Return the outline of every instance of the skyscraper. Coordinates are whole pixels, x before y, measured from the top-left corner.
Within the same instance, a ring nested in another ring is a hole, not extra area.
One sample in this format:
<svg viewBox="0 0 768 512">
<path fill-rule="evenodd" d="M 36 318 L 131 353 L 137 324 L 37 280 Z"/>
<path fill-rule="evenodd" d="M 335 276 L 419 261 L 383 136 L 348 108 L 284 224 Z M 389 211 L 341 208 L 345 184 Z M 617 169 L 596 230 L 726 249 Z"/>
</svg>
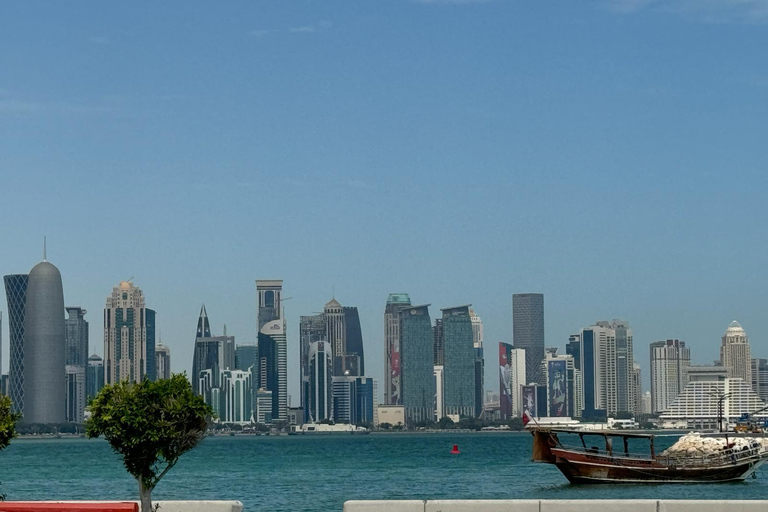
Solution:
<svg viewBox="0 0 768 512">
<path fill-rule="evenodd" d="M 103 359 L 95 354 L 88 357 L 88 365 L 86 369 L 86 392 L 87 398 L 95 397 L 104 386 L 104 370 Z"/>
<path fill-rule="evenodd" d="M 8 314 L 9 346 L 9 373 L 8 394 L 12 402 L 11 407 L 14 412 L 19 413 L 23 411 L 24 401 L 24 346 L 26 298 L 29 278 L 27 274 L 4 275 L 4 282 L 6 291 Z"/>
<path fill-rule="evenodd" d="M 147 322 L 144 295 L 142 291 L 131 282 L 123 281 L 118 286 L 113 288 L 111 295 L 107 298 L 104 313 L 104 320 L 105 384 L 114 384 L 122 381 L 141 382 L 147 373 L 147 331 Z"/>
<path fill-rule="evenodd" d="M 258 352 L 258 345 L 254 343 L 246 343 L 242 344 L 237 344 L 235 351 L 235 368 L 242 371 L 248 371 L 253 367 L 257 370 Z M 254 372 L 254 378 L 257 378 L 257 372 Z"/>
<path fill-rule="evenodd" d="M 633 366 L 634 362 L 633 349 L 633 335 L 628 323 L 623 320 L 613 320 L 611 327 L 615 331 L 616 355 L 616 388 L 617 412 L 628 412 L 634 414 L 636 409 L 636 393 L 634 385 L 634 373 Z"/>
<path fill-rule="evenodd" d="M 402 405 L 401 384 L 401 368 L 400 351 L 401 343 L 400 320 L 400 311 L 406 307 L 410 307 L 411 303 L 409 296 L 404 293 L 392 293 L 388 297 L 385 309 L 385 341 L 386 361 L 384 391 L 384 403 L 390 405 Z"/>
<path fill-rule="evenodd" d="M 267 391 L 272 391 L 272 419 L 283 421 L 287 419 L 287 365 L 286 324 L 283 316 L 282 299 L 282 280 L 256 280 L 258 301 L 257 305 L 258 345 L 260 364 L 260 387 Z"/>
<path fill-rule="evenodd" d="M 768 359 L 758 358 L 752 358 L 752 388 L 758 395 L 762 401 L 768 403 Z"/>
<path fill-rule="evenodd" d="M 151 381 L 155 381 L 157 378 L 155 357 L 156 345 L 156 311 L 152 309 L 148 308 L 145 310 L 146 320 L 146 354 L 145 369 L 146 375 Z"/>
<path fill-rule="evenodd" d="M 65 416 L 67 422 L 82 423 L 84 419 L 84 412 L 87 398 L 86 387 L 86 367 L 79 365 L 65 365 L 65 403 L 66 409 Z"/>
<path fill-rule="evenodd" d="M 66 334 L 66 365 L 70 365 L 79 366 L 84 368 L 87 366 L 89 345 L 89 327 L 88 323 L 84 318 L 87 311 L 80 307 L 65 307 L 68 316 L 65 322 Z"/>
<path fill-rule="evenodd" d="M 433 328 L 433 342 L 434 364 L 436 366 L 443 366 L 444 362 L 444 334 L 442 317 L 435 320 Z"/>
<path fill-rule="evenodd" d="M 397 339 L 399 343 L 398 350 L 392 354 L 397 354 L 398 370 L 397 376 L 399 384 L 397 391 L 405 410 L 406 425 L 410 427 L 421 421 L 434 421 L 435 391 L 433 337 L 432 326 L 428 310 L 429 304 L 420 306 L 402 307 L 398 308 L 400 319 Z M 461 371 L 464 366 L 460 366 L 457 371 Z M 472 356 L 468 362 L 474 361 Z"/>
<path fill-rule="evenodd" d="M 305 407 L 305 422 L 313 423 L 333 419 L 333 383 L 332 379 L 334 359 L 331 344 L 325 341 L 321 341 L 310 344 L 308 360 L 309 373 L 304 383 L 307 403 Z"/>
<path fill-rule="evenodd" d="M 346 342 L 346 348 L 344 370 L 350 372 L 350 375 L 361 376 L 365 375 L 365 363 L 363 341 L 362 331 L 357 307 L 343 306 L 344 315 Z"/>
<path fill-rule="evenodd" d="M 344 354 L 346 354 L 346 335 L 345 322 L 343 308 L 339 302 L 332 298 L 324 307 L 323 314 L 326 326 L 326 340 L 331 346 L 332 351 L 334 355 L 334 363 L 333 370 L 334 374 L 341 375 L 344 373 Z"/>
<path fill-rule="evenodd" d="M 544 385 L 541 369 L 541 364 L 545 357 L 544 350 L 545 346 L 544 335 L 544 297 L 542 293 L 513 294 L 513 344 L 515 348 L 526 350 L 526 377 L 527 383 L 535 383 Z"/>
<path fill-rule="evenodd" d="M 479 418 L 483 414 L 484 406 L 484 363 L 483 340 L 483 324 L 481 318 L 470 308 L 470 316 L 473 334 L 473 343 L 475 355 L 475 417 Z"/>
<path fill-rule="evenodd" d="M 201 307 L 200 315 L 199 316 L 197 326 L 196 337 L 212 337 L 210 326 L 210 324 L 204 304 Z"/>
<path fill-rule="evenodd" d="M 444 335 L 444 403 L 446 415 L 455 415 L 471 417 L 475 417 L 476 408 L 475 377 L 475 357 L 473 329 L 468 305 L 442 309 L 442 315 Z"/>
<path fill-rule="evenodd" d="M 690 365 L 690 349 L 686 347 L 685 342 L 675 339 L 666 340 L 650 343 L 650 376 L 651 412 L 658 413 L 666 411 L 685 388 L 688 382 L 688 374 L 687 370 Z"/>
<path fill-rule="evenodd" d="M 746 332 L 738 322 L 734 320 L 728 327 L 722 338 L 721 353 L 721 364 L 727 368 L 729 378 L 742 378 L 750 387 L 752 382 L 751 367 L 751 359 L 749 341 Z"/>
<path fill-rule="evenodd" d="M 327 336 L 324 315 L 320 314 L 300 317 L 300 369 L 299 379 L 302 392 L 301 406 L 305 406 L 305 402 L 303 394 L 305 378 L 309 376 L 309 347 L 314 342 L 326 340 Z"/>
<path fill-rule="evenodd" d="M 66 341 L 64 311 L 64 302 L 61 275 L 58 269 L 44 258 L 42 262 L 37 264 L 30 272 L 27 290 L 24 335 L 24 397 L 23 420 L 27 423 L 60 423 L 65 421 L 65 409 L 66 401 L 64 381 L 65 369 L 65 345 Z"/>
<path fill-rule="evenodd" d="M 171 361 L 170 348 L 160 343 L 155 348 L 155 379 L 169 379 L 171 376 Z"/>
</svg>

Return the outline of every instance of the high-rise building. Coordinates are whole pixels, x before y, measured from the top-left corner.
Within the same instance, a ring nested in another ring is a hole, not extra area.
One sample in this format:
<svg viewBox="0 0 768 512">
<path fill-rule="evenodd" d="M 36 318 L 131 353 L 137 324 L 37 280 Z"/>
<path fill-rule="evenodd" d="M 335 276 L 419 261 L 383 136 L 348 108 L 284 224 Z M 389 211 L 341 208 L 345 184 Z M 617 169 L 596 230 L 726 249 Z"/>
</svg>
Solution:
<svg viewBox="0 0 768 512">
<path fill-rule="evenodd" d="M 263 388 L 259 388 L 256 393 L 256 422 L 263 424 L 272 424 L 273 420 L 272 416 L 273 406 L 272 392 Z"/>
<path fill-rule="evenodd" d="M 155 348 L 155 363 L 156 367 L 155 374 L 155 379 L 169 379 L 171 376 L 171 357 L 169 348 L 161 343 L 159 343 Z"/>
<path fill-rule="evenodd" d="M 667 409 L 687 385 L 688 381 L 688 374 L 687 370 L 690 365 L 690 349 L 686 347 L 685 342 L 675 339 L 666 340 L 650 343 L 650 379 L 651 405 L 653 413 L 661 413 Z"/>
<path fill-rule="evenodd" d="M 507 420 L 515 416 L 520 417 L 522 414 L 522 387 L 525 383 L 526 375 L 525 366 L 526 362 L 525 349 L 514 349 L 511 344 L 500 342 L 499 347 L 500 385 L 500 414 L 502 420 Z"/>
<path fill-rule="evenodd" d="M 362 331 L 357 307 L 344 306 L 345 332 L 346 338 L 345 371 L 350 371 L 350 374 L 356 376 L 365 376 L 365 362 Z M 356 362 L 357 368 L 353 367 Z"/>
<path fill-rule="evenodd" d="M 86 395 L 88 399 L 96 396 L 100 392 L 104 385 L 104 368 L 103 359 L 95 354 L 88 357 L 88 364 L 86 370 Z"/>
<path fill-rule="evenodd" d="M 235 366 L 237 370 L 247 371 L 251 369 L 252 367 L 258 369 L 258 345 L 254 343 L 245 343 L 236 345 L 235 354 Z"/>
<path fill-rule="evenodd" d="M 24 337 L 24 398 L 23 419 L 24 423 L 60 423 L 65 421 L 65 388 L 62 381 L 65 370 L 65 345 L 66 341 L 63 292 L 61 275 L 58 269 L 45 259 L 30 270 L 26 299 Z"/>
<path fill-rule="evenodd" d="M 444 362 L 444 334 L 442 317 L 435 320 L 433 328 L 433 344 L 434 362 L 435 366 L 443 366 Z"/>
<path fill-rule="evenodd" d="M 123 281 L 118 286 L 113 288 L 111 295 L 107 298 L 104 313 L 104 347 L 105 384 L 114 384 L 122 381 L 141 382 L 147 374 L 147 322 L 144 293 L 131 282 Z"/>
<path fill-rule="evenodd" d="M 210 327 L 210 323 L 204 303 L 201 307 L 201 309 L 197 324 L 196 337 L 211 337 L 212 335 Z"/>
<path fill-rule="evenodd" d="M 642 374 L 640 365 L 636 362 L 633 362 L 633 377 L 634 401 L 634 412 L 636 416 L 642 414 Z"/>
<path fill-rule="evenodd" d="M 256 280 L 258 301 L 257 306 L 258 343 L 259 359 L 259 386 L 267 391 L 272 391 L 272 419 L 282 421 L 287 420 L 287 361 L 286 328 L 282 305 L 282 280 Z"/>
<path fill-rule="evenodd" d="M 762 401 L 768 403 L 768 359 L 757 358 L 753 358 L 751 362 L 752 366 L 752 388 L 758 395 Z"/>
<path fill-rule="evenodd" d="M 66 336 L 66 365 L 70 365 L 79 366 L 84 368 L 87 366 L 89 345 L 89 327 L 88 323 L 84 318 L 87 311 L 80 307 L 66 307 L 67 317 L 65 322 Z"/>
<path fill-rule="evenodd" d="M 475 369 L 475 353 L 473 341 L 473 329 L 468 305 L 442 309 L 442 315 L 444 334 L 444 386 L 445 390 L 444 401 L 446 415 L 455 415 L 471 417 L 476 417 Z"/>
<path fill-rule="evenodd" d="M 397 374 L 399 384 L 398 389 L 405 411 L 406 425 L 410 427 L 421 421 L 434 421 L 435 395 L 433 336 L 432 327 L 427 304 L 418 306 L 408 306 L 399 308 L 398 340 L 399 344 L 397 351 L 392 353 L 397 354 L 399 370 Z"/>
<path fill-rule="evenodd" d="M 444 387 L 444 367 L 441 365 L 434 365 L 435 385 L 436 389 L 435 402 L 435 417 L 438 421 L 445 416 Z"/>
<path fill-rule="evenodd" d="M 86 367 L 79 365 L 66 365 L 65 369 L 66 387 L 65 401 L 66 411 L 66 422 L 82 423 L 84 420 L 84 412 L 87 398 L 86 387 Z"/>
<path fill-rule="evenodd" d="M 29 275 L 25 274 L 4 275 L 4 282 L 6 291 L 8 318 L 9 342 L 9 370 L 8 395 L 11 400 L 11 407 L 14 413 L 22 413 L 24 405 L 24 367 L 25 309 Z"/>
<path fill-rule="evenodd" d="M 207 370 L 212 370 L 210 387 L 221 389 L 220 375 L 222 371 L 235 369 L 235 340 L 234 336 L 212 336 L 210 337 L 197 337 L 195 341 L 195 348 L 193 358 L 193 377 L 196 383 L 203 372 Z M 197 387 L 197 393 L 201 395 L 204 393 Z"/>
<path fill-rule="evenodd" d="M 148 308 L 145 310 L 146 322 L 146 360 L 145 364 L 146 368 L 146 375 L 151 381 L 155 381 L 157 379 L 155 355 L 156 351 L 156 311 L 152 309 Z"/>
<path fill-rule="evenodd" d="M 484 363 L 483 340 L 483 326 L 481 318 L 470 308 L 470 316 L 473 334 L 473 344 L 475 355 L 474 366 L 475 364 L 475 417 L 478 418 L 482 416 L 484 408 Z"/>
<path fill-rule="evenodd" d="M 650 415 L 652 411 L 652 406 L 651 391 L 645 391 L 642 395 L 641 401 L 642 405 L 640 410 L 640 414 L 644 416 Z"/>
<path fill-rule="evenodd" d="M 566 354 L 572 356 L 574 361 L 574 385 L 573 408 L 571 412 L 571 417 L 580 417 L 584 408 L 583 401 L 584 397 L 582 376 L 581 355 L 581 334 L 573 334 L 569 336 L 566 346 Z"/>
<path fill-rule="evenodd" d="M 634 373 L 633 366 L 634 362 L 633 345 L 633 335 L 628 323 L 623 320 L 613 320 L 611 327 L 615 333 L 616 355 L 616 408 L 617 412 L 621 412 L 635 414 L 636 408 L 636 392 L 634 386 Z"/>
<path fill-rule="evenodd" d="M 299 379 L 302 392 L 301 405 L 305 407 L 305 399 L 303 395 L 304 383 L 309 374 L 309 348 L 311 344 L 318 341 L 327 340 L 325 320 L 323 313 L 318 315 L 300 316 L 300 366 Z"/>
<path fill-rule="evenodd" d="M 334 361 L 331 343 L 324 341 L 311 343 L 309 350 L 309 374 L 304 383 L 306 400 L 305 413 L 305 423 L 316 423 L 328 419 L 333 419 L 333 367 Z"/>
<path fill-rule="evenodd" d="M 729 378 L 741 378 L 750 386 L 752 381 L 751 368 L 751 359 L 749 341 L 746 332 L 738 322 L 734 320 L 728 327 L 722 338 L 721 353 L 721 364 L 727 368 Z"/>
<path fill-rule="evenodd" d="M 524 349 L 526 356 L 526 383 L 535 383 L 544 385 L 541 369 L 541 364 L 545 357 L 544 350 L 545 346 L 544 335 L 544 297 L 542 293 L 513 294 L 513 344 L 515 349 Z"/>
<path fill-rule="evenodd" d="M 225 370 L 221 372 L 221 391 L 220 396 L 223 404 L 219 407 L 223 414 L 219 418 L 222 422 L 242 425 L 251 423 L 253 419 L 253 405 L 254 393 L 252 387 L 253 380 L 251 372 L 238 370 Z"/>
<path fill-rule="evenodd" d="M 323 313 L 326 326 L 326 341 L 330 343 L 331 349 L 334 355 L 334 363 L 333 370 L 335 375 L 342 375 L 345 370 L 343 367 L 344 358 L 343 357 L 346 352 L 346 333 L 343 308 L 339 302 L 333 298 L 324 306 Z"/>
<path fill-rule="evenodd" d="M 333 418 L 335 423 L 356 424 L 371 424 L 374 420 L 374 379 L 369 377 L 345 375 L 332 377 L 333 395 Z"/>
<path fill-rule="evenodd" d="M 388 405 L 402 405 L 401 382 L 401 368 L 400 349 L 401 345 L 400 312 L 404 308 L 412 306 L 408 294 L 402 293 L 391 293 L 388 297 L 385 309 L 385 343 L 386 359 L 384 390 L 384 403 Z"/>
<path fill-rule="evenodd" d="M 606 322 L 597 322 L 595 325 L 582 329 L 580 335 L 580 360 L 582 368 L 583 404 L 583 410 L 581 416 L 587 418 L 598 418 L 617 413 L 616 390 L 616 376 L 615 333 Z"/>
</svg>

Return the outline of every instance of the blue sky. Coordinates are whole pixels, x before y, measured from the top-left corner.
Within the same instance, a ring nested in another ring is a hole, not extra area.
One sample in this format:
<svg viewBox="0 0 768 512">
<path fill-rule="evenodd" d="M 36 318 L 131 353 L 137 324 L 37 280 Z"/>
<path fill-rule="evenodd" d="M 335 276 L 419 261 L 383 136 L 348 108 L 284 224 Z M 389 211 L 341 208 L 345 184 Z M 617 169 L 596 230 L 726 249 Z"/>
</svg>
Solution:
<svg viewBox="0 0 768 512">
<path fill-rule="evenodd" d="M 3 4 L 0 20 L 0 184 L 4 222 L 0 222 L 0 273 L 26 272 L 40 259 L 43 234 L 48 236 L 49 258 L 62 271 L 66 303 L 89 309 L 92 352 L 103 353 L 102 310 L 113 285 L 132 276 L 157 314 L 163 342 L 171 347 L 173 371 L 190 370 L 197 314 L 204 301 L 216 333 L 224 323 L 239 342 L 255 338 L 255 278 L 284 278 L 289 335 L 289 391 L 297 402 L 298 316 L 320 310 L 333 293 L 342 304 L 360 307 L 368 369 L 381 381 L 384 372 L 383 311 L 388 292 L 408 292 L 415 303 L 431 303 L 434 318 L 442 307 L 471 303 L 485 322 L 487 388 L 497 388 L 496 342 L 512 340 L 511 294 L 544 292 L 547 346 L 562 346 L 570 333 L 599 319 L 626 318 L 634 329 L 636 358 L 647 372 L 649 342 L 671 337 L 687 340 L 696 363 L 712 362 L 728 322 L 738 318 L 750 336 L 754 355 L 767 357 L 765 312 L 768 79 L 768 6 L 764 0 L 610 0 L 587 2 L 449 1 L 279 1 L 208 3 L 189 2 L 106 4 L 99 2 L 31 2 Z M 3 367 L 7 368 L 7 329 L 4 325 Z"/>
</svg>

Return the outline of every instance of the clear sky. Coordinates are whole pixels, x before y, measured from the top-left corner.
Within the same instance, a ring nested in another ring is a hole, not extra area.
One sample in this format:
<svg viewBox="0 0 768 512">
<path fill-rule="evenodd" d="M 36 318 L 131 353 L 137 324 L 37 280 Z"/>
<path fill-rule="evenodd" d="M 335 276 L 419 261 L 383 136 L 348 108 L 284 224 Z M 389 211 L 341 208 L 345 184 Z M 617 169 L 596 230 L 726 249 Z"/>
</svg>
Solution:
<svg viewBox="0 0 768 512">
<path fill-rule="evenodd" d="M 279 0 L 236 2 L 4 2 L 0 16 L 0 274 L 28 272 L 41 258 L 43 234 L 48 236 L 48 257 L 62 271 L 66 304 L 88 308 L 92 352 L 103 354 L 102 310 L 112 287 L 131 276 L 157 314 L 163 342 L 172 348 L 172 370 L 190 372 L 197 314 L 205 302 L 215 334 L 225 324 L 240 343 L 255 340 L 255 278 L 284 278 L 289 347 L 289 393 L 298 401 L 298 316 L 319 311 L 331 297 L 360 309 L 368 369 L 384 385 L 384 303 L 389 292 L 408 292 L 415 303 L 431 303 L 433 319 L 442 307 L 471 303 L 485 323 L 486 387 L 497 389 L 497 341 L 512 341 L 511 294 L 544 292 L 547 346 L 563 346 L 568 335 L 599 319 L 625 318 L 634 329 L 635 351 L 648 388 L 648 343 L 673 336 L 689 343 L 695 363 L 712 362 L 729 321 L 739 320 L 749 335 L 754 355 L 768 357 L 766 307 L 768 104 L 768 6 L 764 0 L 600 0 L 589 2 L 354 0 L 347 1 Z M 8 365 L 7 327 L 4 323 L 3 367 Z"/>
</svg>

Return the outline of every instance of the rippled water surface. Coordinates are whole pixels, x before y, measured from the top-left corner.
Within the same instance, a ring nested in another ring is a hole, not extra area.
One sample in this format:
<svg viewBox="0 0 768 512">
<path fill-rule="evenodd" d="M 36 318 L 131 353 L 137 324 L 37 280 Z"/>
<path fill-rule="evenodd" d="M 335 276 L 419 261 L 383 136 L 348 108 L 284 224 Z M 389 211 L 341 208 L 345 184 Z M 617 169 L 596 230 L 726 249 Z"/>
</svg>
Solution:
<svg viewBox="0 0 768 512">
<path fill-rule="evenodd" d="M 154 494 L 154 499 L 236 499 L 244 502 L 247 510 L 291 510 L 341 511 L 343 502 L 350 499 L 566 499 L 571 498 L 768 499 L 768 466 L 758 472 L 758 478 L 742 483 L 707 485 L 607 485 L 571 486 L 554 466 L 530 463 L 531 437 L 528 433 L 479 433 L 475 434 L 404 434 L 353 436 L 214 437 L 205 439 L 198 448 L 184 456 L 160 483 Z M 81 439 L 16 439 L 0 456 L 0 492 L 6 493 L 9 500 L 78 499 L 136 499 L 137 486 L 105 441 Z M 458 456 L 449 454 L 453 444 L 458 444 L 462 453 Z"/>
</svg>

